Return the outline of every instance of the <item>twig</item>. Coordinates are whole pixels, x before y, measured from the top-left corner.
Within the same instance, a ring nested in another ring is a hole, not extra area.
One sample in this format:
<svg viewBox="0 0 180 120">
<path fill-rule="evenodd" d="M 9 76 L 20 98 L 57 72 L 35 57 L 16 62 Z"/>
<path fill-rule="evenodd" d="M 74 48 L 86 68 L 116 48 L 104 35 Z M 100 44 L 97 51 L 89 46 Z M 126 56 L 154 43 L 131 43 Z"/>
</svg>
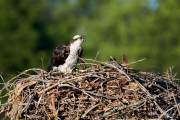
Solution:
<svg viewBox="0 0 180 120">
<path fill-rule="evenodd" d="M 134 62 L 132 62 L 128 64 L 127 65 L 127 66 L 141 62 L 147 59 L 144 58 L 139 60 L 138 60 Z"/>
<path fill-rule="evenodd" d="M 164 111 L 155 100 L 154 97 L 152 97 L 152 96 L 144 86 L 140 84 L 137 80 L 135 80 L 136 82 L 140 87 L 150 98 L 151 99 L 153 99 L 154 104 L 155 104 L 161 113 L 164 113 Z"/>
<path fill-rule="evenodd" d="M 101 103 L 94 105 L 87 110 L 85 112 L 82 116 L 81 118 L 85 118 L 87 114 L 98 106 L 102 104 L 99 104 Z"/>
<path fill-rule="evenodd" d="M 177 104 L 170 108 L 164 112 L 159 116 L 158 120 L 161 120 L 164 115 L 165 115 L 170 111 L 176 107 L 180 105 L 180 103 L 178 104 Z"/>
<path fill-rule="evenodd" d="M 180 111 L 179 106 L 177 102 L 174 94 L 172 96 L 176 105 L 179 116 L 180 116 Z"/>
<path fill-rule="evenodd" d="M 137 103 L 132 103 L 132 104 L 125 106 L 127 105 L 115 107 L 110 110 L 108 111 L 110 112 L 105 112 L 103 115 L 103 117 L 107 117 L 108 116 L 114 112 L 118 110 L 118 111 L 128 108 L 139 105 L 145 102 L 147 100 L 145 99 L 141 100 L 136 102 Z"/>
<path fill-rule="evenodd" d="M 106 65 L 117 70 L 118 72 L 126 76 L 129 82 L 130 81 L 131 81 L 130 77 L 122 70 L 115 66 L 114 65 L 103 62 L 91 59 L 84 59 L 87 61 L 91 61 L 95 62 Z"/>
</svg>

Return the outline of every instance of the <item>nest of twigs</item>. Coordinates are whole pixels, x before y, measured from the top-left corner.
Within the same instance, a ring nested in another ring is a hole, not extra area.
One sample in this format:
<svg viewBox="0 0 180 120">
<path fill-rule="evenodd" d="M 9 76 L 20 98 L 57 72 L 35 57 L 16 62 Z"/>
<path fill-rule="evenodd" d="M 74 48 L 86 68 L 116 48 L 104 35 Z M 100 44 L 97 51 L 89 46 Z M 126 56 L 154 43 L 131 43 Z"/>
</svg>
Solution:
<svg viewBox="0 0 180 120">
<path fill-rule="evenodd" d="M 4 95 L 9 95 L 8 100 L 5 104 L 1 105 L 1 113 L 4 113 L 12 119 L 43 120 L 52 119 L 71 120 L 104 120 L 127 119 L 180 119 L 180 90 L 178 85 L 173 82 L 171 76 L 158 75 L 153 73 L 143 72 L 124 66 L 114 61 L 106 63 L 91 60 L 79 65 L 80 67 L 71 74 L 63 74 L 50 72 L 50 73 L 40 69 L 33 69 L 27 70 L 7 82 L 1 91 L 6 90 L 9 92 Z"/>
</svg>

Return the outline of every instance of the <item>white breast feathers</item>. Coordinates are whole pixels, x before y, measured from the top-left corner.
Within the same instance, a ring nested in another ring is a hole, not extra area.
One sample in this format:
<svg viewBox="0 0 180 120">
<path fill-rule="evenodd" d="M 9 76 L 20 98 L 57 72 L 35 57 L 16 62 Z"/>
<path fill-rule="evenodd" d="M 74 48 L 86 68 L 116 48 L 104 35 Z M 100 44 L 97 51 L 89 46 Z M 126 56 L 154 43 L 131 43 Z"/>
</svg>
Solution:
<svg viewBox="0 0 180 120">
<path fill-rule="evenodd" d="M 77 62 L 79 55 L 80 54 L 78 54 L 81 49 L 81 44 L 82 46 L 83 39 L 79 39 L 81 38 L 78 39 L 72 43 L 70 45 L 70 53 L 65 61 L 65 62 L 64 64 L 57 67 L 53 67 L 55 68 L 53 70 L 63 73 L 71 73 L 73 71 L 74 67 L 77 63 Z"/>
</svg>

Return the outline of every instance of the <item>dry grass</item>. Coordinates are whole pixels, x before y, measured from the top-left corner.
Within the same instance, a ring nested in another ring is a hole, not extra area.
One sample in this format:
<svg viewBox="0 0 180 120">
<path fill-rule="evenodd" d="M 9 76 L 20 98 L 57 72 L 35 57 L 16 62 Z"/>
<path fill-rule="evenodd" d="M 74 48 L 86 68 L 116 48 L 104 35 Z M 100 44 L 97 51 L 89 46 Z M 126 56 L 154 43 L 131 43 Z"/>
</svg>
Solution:
<svg viewBox="0 0 180 120">
<path fill-rule="evenodd" d="M 49 73 L 40 69 L 30 69 L 25 71 L 8 81 L 1 90 L 1 95 L 4 90 L 9 92 L 1 97 L 8 96 L 8 101 L 4 104 L 1 105 L 1 113 L 4 113 L 12 119 L 43 120 L 51 119 L 72 120 L 86 119 L 87 120 L 98 120 L 102 119 L 106 120 L 123 119 L 180 119 L 180 91 L 179 86 L 175 84 L 172 80 L 169 80 L 169 75 L 168 77 L 151 73 L 143 72 L 125 67 L 115 61 L 107 63 L 86 59 L 87 62 L 79 64 L 79 68 L 72 74 Z"/>
</svg>

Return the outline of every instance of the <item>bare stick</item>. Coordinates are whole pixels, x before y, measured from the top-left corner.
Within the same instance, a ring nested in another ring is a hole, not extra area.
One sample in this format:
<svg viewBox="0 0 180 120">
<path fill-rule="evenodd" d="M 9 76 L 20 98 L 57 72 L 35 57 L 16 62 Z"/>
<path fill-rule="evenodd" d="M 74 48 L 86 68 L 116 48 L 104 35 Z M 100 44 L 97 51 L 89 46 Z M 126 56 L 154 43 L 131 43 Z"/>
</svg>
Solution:
<svg viewBox="0 0 180 120">
<path fill-rule="evenodd" d="M 180 105 L 180 103 L 176 105 L 175 105 L 164 112 L 159 116 L 158 120 L 162 120 L 162 117 L 168 113 L 170 111 L 176 107 Z"/>
<path fill-rule="evenodd" d="M 82 116 L 82 118 L 85 118 L 88 113 L 100 105 L 102 104 L 95 104 L 97 105 L 93 105 L 92 107 L 85 111 L 85 112 Z"/>
</svg>

